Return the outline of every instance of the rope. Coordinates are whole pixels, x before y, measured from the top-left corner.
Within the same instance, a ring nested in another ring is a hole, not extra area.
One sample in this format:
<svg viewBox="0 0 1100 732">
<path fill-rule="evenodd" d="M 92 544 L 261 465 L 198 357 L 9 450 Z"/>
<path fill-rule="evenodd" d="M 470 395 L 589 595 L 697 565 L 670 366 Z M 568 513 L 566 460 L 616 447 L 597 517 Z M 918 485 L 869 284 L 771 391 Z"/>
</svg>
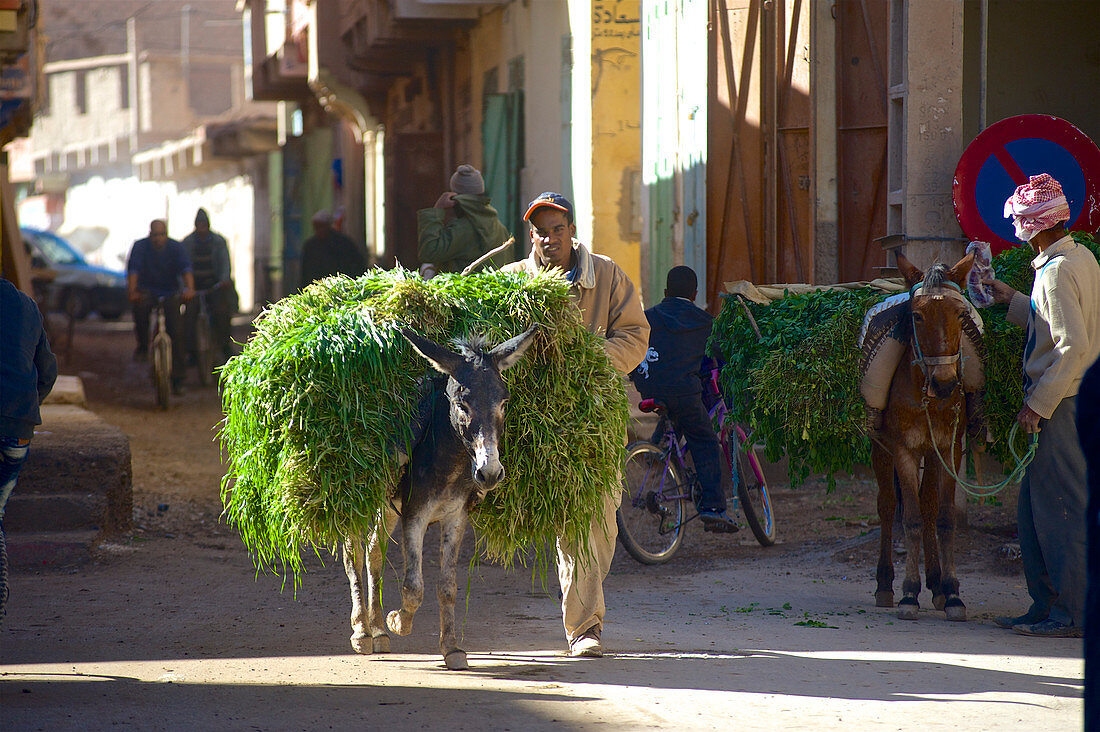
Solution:
<svg viewBox="0 0 1100 732">
<path fill-rule="evenodd" d="M 1017 453 L 1015 446 L 1015 439 L 1019 426 L 1018 422 L 1013 424 L 1008 435 L 1008 446 L 1012 456 L 1016 462 L 1016 466 L 1006 478 L 997 484 L 985 485 L 971 483 L 957 475 L 952 466 L 955 465 L 954 438 L 951 443 L 951 456 L 952 464 L 948 465 L 939 450 L 934 436 L 932 424 L 926 401 L 922 403 L 929 429 L 929 433 L 936 455 L 947 472 L 969 495 L 981 498 L 995 495 L 1009 484 L 1018 482 L 1022 479 L 1025 469 L 1033 460 L 1037 447 L 1038 437 L 1037 433 L 1033 433 L 1027 450 L 1022 457 Z M 958 429 L 959 411 L 956 406 L 954 427 L 952 434 Z"/>
</svg>

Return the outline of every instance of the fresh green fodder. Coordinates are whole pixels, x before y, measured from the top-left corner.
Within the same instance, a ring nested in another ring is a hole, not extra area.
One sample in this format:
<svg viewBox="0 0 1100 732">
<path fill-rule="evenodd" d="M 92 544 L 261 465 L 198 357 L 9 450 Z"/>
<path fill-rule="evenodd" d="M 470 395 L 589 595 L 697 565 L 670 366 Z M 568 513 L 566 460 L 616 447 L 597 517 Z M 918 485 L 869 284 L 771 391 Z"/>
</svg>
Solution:
<svg viewBox="0 0 1100 732">
<path fill-rule="evenodd" d="M 605 355 L 601 338 L 585 329 L 561 276 L 485 272 L 468 276 L 442 275 L 426 281 L 401 269 L 390 271 L 374 270 L 357 279 L 330 277 L 272 305 L 258 320 L 253 338 L 222 370 L 224 413 L 220 434 L 230 465 L 221 489 L 226 518 L 240 533 L 260 569 L 300 575 L 302 549 L 333 548 L 343 537 L 367 533 L 377 525 L 400 475 L 396 449 L 411 440 L 410 423 L 418 404 L 418 380 L 432 370 L 397 331 L 406 325 L 441 343 L 479 333 L 493 346 L 538 322 L 541 328 L 526 357 L 502 375 L 511 393 L 500 452 L 507 476 L 471 516 L 480 557 L 509 563 L 520 552 L 532 551 L 542 566 L 547 539 L 560 535 L 586 546 L 589 527 L 606 497 L 617 491 L 628 415 L 623 382 Z"/>
</svg>

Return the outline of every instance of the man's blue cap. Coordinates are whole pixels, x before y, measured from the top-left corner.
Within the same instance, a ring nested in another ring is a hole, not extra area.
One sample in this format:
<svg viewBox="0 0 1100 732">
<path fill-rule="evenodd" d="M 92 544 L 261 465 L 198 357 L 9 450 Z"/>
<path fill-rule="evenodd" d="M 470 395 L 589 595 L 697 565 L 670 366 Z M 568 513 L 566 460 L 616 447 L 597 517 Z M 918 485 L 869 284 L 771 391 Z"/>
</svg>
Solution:
<svg viewBox="0 0 1100 732">
<path fill-rule="evenodd" d="M 542 207 L 548 207 L 563 211 L 566 215 L 568 221 L 571 225 L 574 220 L 574 215 L 573 206 L 570 201 L 560 194 L 548 191 L 541 194 L 534 199 L 529 205 L 523 218 L 525 221 L 529 221 L 531 216 L 536 209 Z"/>
</svg>

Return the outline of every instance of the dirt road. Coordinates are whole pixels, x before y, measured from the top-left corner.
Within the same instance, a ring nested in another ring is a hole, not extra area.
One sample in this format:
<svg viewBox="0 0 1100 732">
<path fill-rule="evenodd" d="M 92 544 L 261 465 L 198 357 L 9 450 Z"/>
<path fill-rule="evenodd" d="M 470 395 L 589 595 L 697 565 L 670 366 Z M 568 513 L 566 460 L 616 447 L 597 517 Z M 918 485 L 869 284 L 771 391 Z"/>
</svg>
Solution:
<svg viewBox="0 0 1100 732">
<path fill-rule="evenodd" d="M 430 590 L 411 636 L 393 639 L 390 656 L 356 656 L 349 647 L 349 599 L 343 569 L 332 557 L 312 558 L 297 594 L 278 577 L 257 576 L 239 537 L 218 521 L 221 466 L 212 428 L 221 415 L 215 390 L 192 387 L 167 414 L 154 411 L 146 368 L 128 362 L 132 342 L 127 323 L 81 323 L 61 371 L 82 375 L 92 409 L 131 436 L 136 531 L 130 542 L 101 546 L 93 564 L 13 577 L 8 619 L 0 634 L 0 728 L 15 730 L 151 729 L 302 730 L 335 728 L 564 729 L 714 728 L 765 729 L 1078 729 L 1082 714 L 1080 641 L 1025 638 L 994 627 L 989 618 L 1025 607 L 1019 566 L 1001 561 L 1000 548 L 1012 540 L 1013 493 L 998 506 L 973 506 L 959 552 L 962 594 L 971 614 L 967 623 L 945 623 L 942 613 L 926 609 L 915 623 L 898 621 L 891 610 L 873 607 L 875 540 L 873 490 L 867 479 L 846 480 L 831 494 L 819 486 L 774 491 L 780 542 L 765 551 L 745 531 L 731 539 L 690 531 L 681 554 L 663 567 L 642 567 L 620 551 L 606 585 L 608 611 L 604 659 L 573 660 L 564 655 L 555 578 L 543 581 L 528 568 L 473 567 L 464 580 L 467 603 L 459 605 L 471 670 L 446 672 L 437 653 L 437 606 Z M 399 603 L 398 566 L 388 568 L 384 596 L 389 607 Z"/>
</svg>

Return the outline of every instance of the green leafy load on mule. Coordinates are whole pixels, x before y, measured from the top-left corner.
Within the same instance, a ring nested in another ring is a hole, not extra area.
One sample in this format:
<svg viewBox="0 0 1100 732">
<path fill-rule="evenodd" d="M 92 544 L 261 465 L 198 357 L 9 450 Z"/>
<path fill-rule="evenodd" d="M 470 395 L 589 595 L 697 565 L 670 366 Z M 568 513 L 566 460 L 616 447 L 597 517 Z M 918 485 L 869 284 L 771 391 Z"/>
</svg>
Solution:
<svg viewBox="0 0 1100 732">
<path fill-rule="evenodd" d="M 863 402 L 860 392 L 858 335 L 866 309 L 892 294 L 865 287 L 853 289 L 821 290 L 779 298 L 765 305 L 727 297 L 714 325 L 709 351 L 726 362 L 720 380 L 735 419 L 753 426 L 769 460 L 787 457 L 792 484 L 799 485 L 811 475 L 824 475 L 832 487 L 836 475 L 869 461 L 870 443 L 866 433 Z M 1006 321 L 1006 306 L 994 306 L 980 310 L 985 330 L 986 411 L 993 440 L 986 451 L 998 460 L 1009 465 L 1013 464 L 1006 438 L 1023 400 L 1021 369 L 1024 340 L 1022 329 Z M 1035 255 L 1028 246 L 1007 250 L 992 260 L 997 277 L 1024 293 L 1030 293 L 1034 274 L 1029 262 Z M 1073 232 L 1074 239 L 1090 249 L 1100 261 L 1100 247 L 1089 233 Z M 761 330 L 759 339 L 746 312 L 746 307 Z"/>
<path fill-rule="evenodd" d="M 226 518 L 239 532 L 261 570 L 301 573 L 301 549 L 333 546 L 346 536 L 367 533 L 374 527 L 400 475 L 397 450 L 409 444 L 420 378 L 431 370 L 398 333 L 406 325 L 439 342 L 477 334 L 494 346 L 538 321 L 541 329 L 525 359 L 503 375 L 510 392 L 501 453 L 507 476 L 471 516 L 481 557 L 509 563 L 518 552 L 533 549 L 541 564 L 546 539 L 563 535 L 585 545 L 592 519 L 600 511 L 605 496 L 616 492 L 628 414 L 623 382 L 607 358 L 600 338 L 586 329 L 560 275 L 487 272 L 468 276 L 442 275 L 426 281 L 401 269 L 372 271 L 357 279 L 330 277 L 274 304 L 257 320 L 255 333 L 241 353 L 222 369 L 224 418 L 219 435 L 228 456 L 228 470 L 221 489 Z"/>
</svg>

